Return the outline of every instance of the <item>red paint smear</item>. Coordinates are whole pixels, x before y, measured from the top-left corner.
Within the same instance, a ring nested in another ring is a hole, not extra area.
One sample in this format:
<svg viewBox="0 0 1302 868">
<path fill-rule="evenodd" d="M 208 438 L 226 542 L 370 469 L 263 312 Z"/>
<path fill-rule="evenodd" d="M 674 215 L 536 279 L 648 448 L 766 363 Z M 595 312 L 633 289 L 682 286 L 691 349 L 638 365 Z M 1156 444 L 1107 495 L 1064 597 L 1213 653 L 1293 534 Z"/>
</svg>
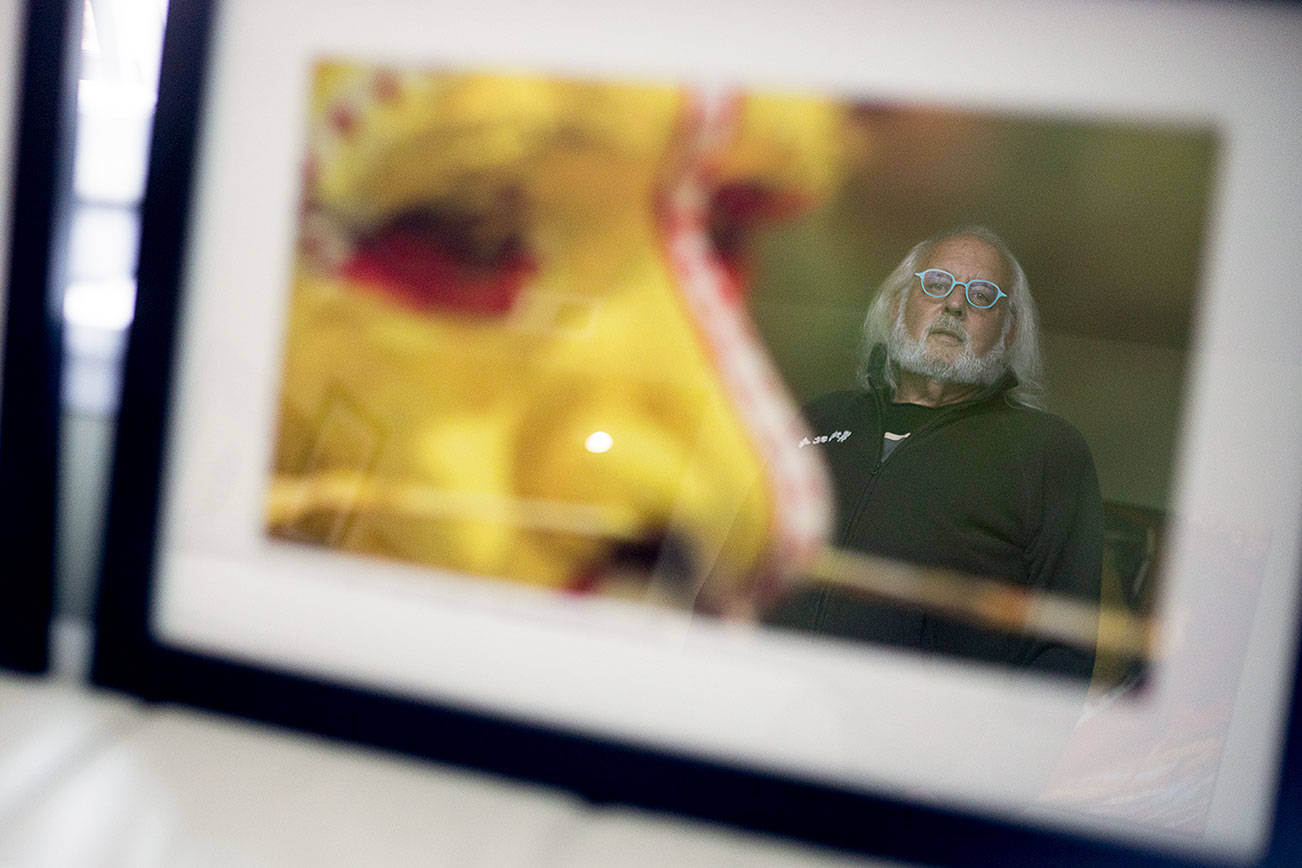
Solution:
<svg viewBox="0 0 1302 868">
<path fill-rule="evenodd" d="M 750 286 L 751 265 L 748 257 L 734 251 L 725 253 L 721 252 L 717 255 L 717 263 L 721 270 L 723 279 L 721 289 L 725 298 L 729 303 L 738 304 L 744 301 L 749 292 Z"/>
<path fill-rule="evenodd" d="M 711 200 L 712 211 L 730 221 L 746 225 L 787 219 L 805 210 L 810 205 L 811 197 L 792 191 L 777 191 L 763 185 L 754 183 L 735 183 L 722 185 L 714 194 Z"/>
<path fill-rule="evenodd" d="M 715 260 L 721 271 L 723 296 L 730 302 L 741 304 L 748 292 L 752 270 L 750 258 L 750 235 L 760 224 L 784 221 L 803 211 L 809 206 L 810 198 L 790 191 L 776 191 L 761 184 L 749 183 L 724 184 L 714 192 L 710 202 L 710 233 L 716 254 Z"/>
<path fill-rule="evenodd" d="M 423 312 L 441 311 L 486 315 L 501 315 L 509 312 L 519 294 L 537 271 L 536 263 L 525 253 L 514 254 L 498 264 L 486 266 L 470 265 L 414 233 L 400 231 L 391 231 L 365 243 L 342 268 L 343 274 L 353 280 L 370 285 L 399 302 Z"/>
<path fill-rule="evenodd" d="M 372 91 L 375 98 L 381 102 L 389 102 L 395 100 L 401 95 L 402 89 L 398 76 L 391 72 L 384 71 L 377 74 L 373 82 Z"/>
<path fill-rule="evenodd" d="M 597 566 L 590 566 L 577 571 L 562 589 L 566 594 L 580 596 L 596 594 L 600 588 L 604 574 L 604 568 Z"/>
<path fill-rule="evenodd" d="M 350 108 L 346 106 L 339 106 L 332 114 L 330 118 L 330 124 L 333 129 L 340 134 L 347 136 L 354 132 L 357 126 L 357 117 L 355 112 Z"/>
</svg>

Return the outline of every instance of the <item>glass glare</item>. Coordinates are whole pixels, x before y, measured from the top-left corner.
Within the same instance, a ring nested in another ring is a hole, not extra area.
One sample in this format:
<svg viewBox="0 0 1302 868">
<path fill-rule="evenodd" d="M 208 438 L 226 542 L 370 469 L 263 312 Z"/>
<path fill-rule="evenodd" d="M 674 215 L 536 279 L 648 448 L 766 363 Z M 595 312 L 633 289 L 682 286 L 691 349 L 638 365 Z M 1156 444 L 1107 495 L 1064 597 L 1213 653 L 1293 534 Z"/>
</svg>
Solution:
<svg viewBox="0 0 1302 868">
<path fill-rule="evenodd" d="M 919 279 L 924 293 L 933 298 L 943 298 L 949 295 L 956 285 L 964 287 L 965 295 L 969 304 L 976 308 L 987 309 L 993 306 L 998 300 L 1006 295 L 995 283 L 985 280 L 959 281 L 950 273 L 942 269 L 929 269 L 915 274 Z"/>
</svg>

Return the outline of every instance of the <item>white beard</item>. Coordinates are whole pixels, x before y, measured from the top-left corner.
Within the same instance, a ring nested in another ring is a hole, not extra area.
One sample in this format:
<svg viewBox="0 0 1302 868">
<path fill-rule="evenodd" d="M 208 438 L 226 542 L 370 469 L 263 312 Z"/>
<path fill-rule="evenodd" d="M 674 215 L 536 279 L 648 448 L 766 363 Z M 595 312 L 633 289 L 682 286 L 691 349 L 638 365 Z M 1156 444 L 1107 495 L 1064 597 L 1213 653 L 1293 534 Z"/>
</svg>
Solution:
<svg viewBox="0 0 1302 868">
<path fill-rule="evenodd" d="M 960 385 L 990 385 L 1000 378 L 1007 369 L 1004 362 L 1005 348 L 1001 339 L 983 356 L 978 358 L 973 351 L 970 336 L 959 320 L 946 316 L 938 318 L 928 329 L 928 334 L 939 326 L 960 334 L 963 342 L 962 352 L 951 361 L 932 356 L 926 344 L 927 334 L 920 340 L 915 340 L 905 327 L 903 305 L 888 341 L 888 363 L 894 362 L 901 370 L 941 382 Z"/>
</svg>

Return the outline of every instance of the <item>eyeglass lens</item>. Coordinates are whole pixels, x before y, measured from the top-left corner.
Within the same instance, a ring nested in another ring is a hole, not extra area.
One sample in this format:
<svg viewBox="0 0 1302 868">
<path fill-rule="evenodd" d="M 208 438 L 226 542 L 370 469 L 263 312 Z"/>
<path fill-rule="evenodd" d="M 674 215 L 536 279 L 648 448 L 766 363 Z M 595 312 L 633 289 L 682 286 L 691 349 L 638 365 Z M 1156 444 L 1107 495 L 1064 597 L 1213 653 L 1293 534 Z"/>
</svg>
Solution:
<svg viewBox="0 0 1302 868">
<path fill-rule="evenodd" d="M 932 297 L 939 298 L 947 296 L 955 286 L 956 280 L 950 273 L 937 269 L 928 269 L 919 275 L 924 293 Z M 969 303 L 978 308 L 989 308 L 1000 298 L 1000 291 L 997 285 L 991 282 L 982 280 L 972 280 L 965 285 L 965 293 Z"/>
</svg>

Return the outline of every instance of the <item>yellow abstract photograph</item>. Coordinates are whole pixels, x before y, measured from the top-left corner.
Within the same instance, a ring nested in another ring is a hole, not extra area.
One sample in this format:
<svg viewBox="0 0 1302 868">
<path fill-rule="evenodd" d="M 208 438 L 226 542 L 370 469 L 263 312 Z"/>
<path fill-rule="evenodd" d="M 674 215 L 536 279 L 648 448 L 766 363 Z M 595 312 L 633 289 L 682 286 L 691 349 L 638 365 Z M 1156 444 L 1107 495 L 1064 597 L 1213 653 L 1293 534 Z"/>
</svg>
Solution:
<svg viewBox="0 0 1302 868">
<path fill-rule="evenodd" d="M 1202 251 L 1217 154 L 1215 131 L 1195 125 L 1029 115 L 682 83 L 608 82 L 515 72 L 404 68 L 329 59 L 314 66 L 306 109 L 302 183 L 266 527 L 273 538 L 421 565 L 458 576 L 620 597 L 787 629 L 1113 682 L 1135 677 L 1151 644 Z"/>
<path fill-rule="evenodd" d="M 754 227 L 804 214 L 831 195 L 842 167 L 842 114 L 833 102 L 815 98 L 698 92 L 684 87 L 606 84 L 517 75 L 393 70 L 349 63 L 323 63 L 315 68 L 275 454 L 266 521 L 272 536 L 550 588 L 632 594 L 714 612 L 757 605 L 820 544 L 829 520 L 822 470 L 815 458 L 786 448 L 800 428 L 798 413 L 748 320 L 746 240 Z"/>
</svg>

